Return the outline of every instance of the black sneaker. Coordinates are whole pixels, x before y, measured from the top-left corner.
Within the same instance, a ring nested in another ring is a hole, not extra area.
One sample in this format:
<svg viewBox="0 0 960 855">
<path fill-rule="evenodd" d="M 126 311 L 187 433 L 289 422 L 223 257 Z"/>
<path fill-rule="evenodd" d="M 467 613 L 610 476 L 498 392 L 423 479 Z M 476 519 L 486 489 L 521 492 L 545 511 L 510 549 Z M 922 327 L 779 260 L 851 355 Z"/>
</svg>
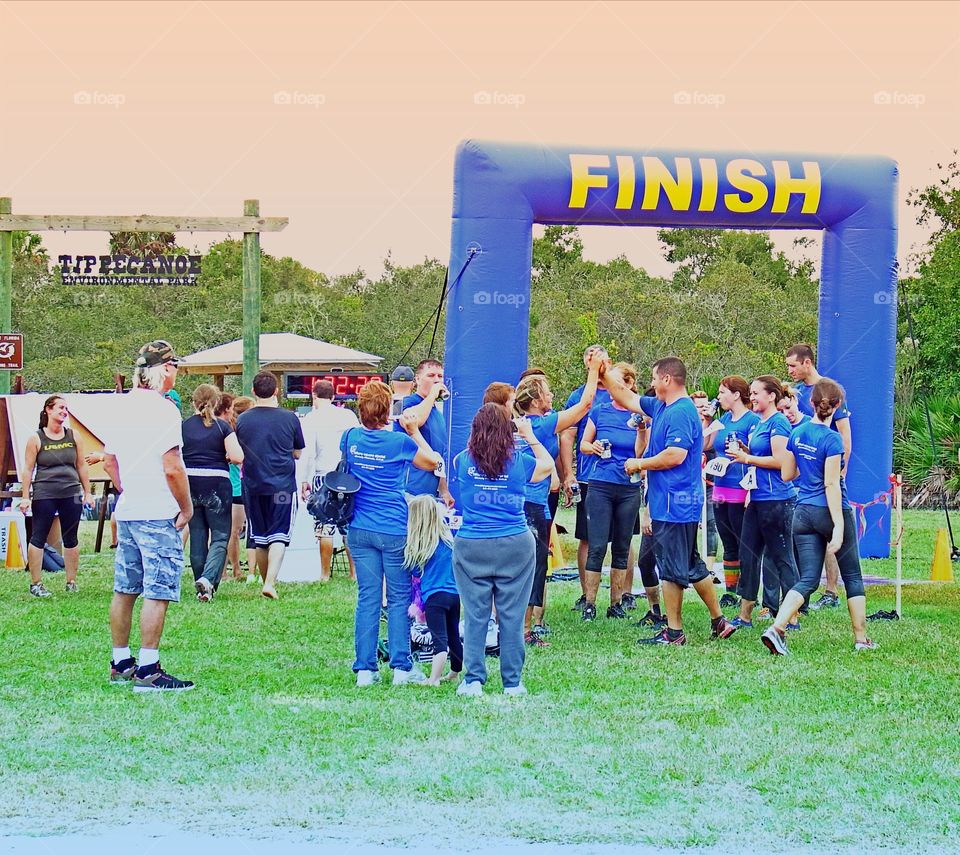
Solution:
<svg viewBox="0 0 960 855">
<path fill-rule="evenodd" d="M 628 611 L 636 609 L 636 598 L 634 594 L 630 593 L 624 593 L 621 599 L 621 605 L 623 609 Z"/>
<path fill-rule="evenodd" d="M 606 614 L 606 618 L 623 619 L 629 617 L 621 604 L 617 603 L 607 608 Z"/>
<path fill-rule="evenodd" d="M 194 689 L 194 682 L 181 680 L 170 675 L 163 671 L 159 663 L 152 665 L 138 668 L 133 679 L 133 691 L 137 693 L 143 693 L 159 691 L 184 691 Z"/>
<path fill-rule="evenodd" d="M 820 610 L 826 608 L 837 608 L 839 605 L 839 599 L 837 594 L 830 592 L 824 592 L 818 599 L 816 602 L 810 604 L 809 608 L 815 610 Z"/>
<path fill-rule="evenodd" d="M 573 606 L 571 610 L 575 611 L 582 612 L 586 603 L 585 595 L 581 595 L 578 599 Z"/>
<path fill-rule="evenodd" d="M 633 625 L 641 627 L 649 627 L 658 629 L 665 628 L 667 624 L 667 620 L 664 614 L 655 614 L 652 610 L 648 610 L 646 614 L 639 620 L 634 622 Z"/>
<path fill-rule="evenodd" d="M 722 595 L 719 601 L 719 605 L 724 608 L 728 608 L 738 607 L 740 603 L 739 599 L 735 594 L 728 592 Z"/>
<path fill-rule="evenodd" d="M 52 596 L 51 592 L 46 588 L 42 582 L 34 584 L 30 584 L 29 588 L 29 592 L 31 596 L 39 598 L 47 598 Z"/>
<path fill-rule="evenodd" d="M 651 637 L 642 638 L 637 641 L 637 644 L 642 646 L 651 645 L 678 646 L 683 646 L 686 642 L 685 636 L 682 632 L 678 637 L 670 639 L 666 626 L 662 631 Z"/>
<path fill-rule="evenodd" d="M 550 635 L 552 631 L 548 624 L 536 624 L 532 626 L 531 631 L 533 634 L 539 638 L 543 638 L 548 635 Z"/>
<path fill-rule="evenodd" d="M 134 678 L 137 667 L 136 661 L 133 657 L 129 657 L 117 663 L 111 661 L 109 682 L 112 684 L 123 684 L 131 682 Z"/>
<path fill-rule="evenodd" d="M 587 603 L 585 601 L 582 611 L 581 617 L 583 622 L 590 622 L 596 619 L 597 613 L 595 604 Z"/>
</svg>

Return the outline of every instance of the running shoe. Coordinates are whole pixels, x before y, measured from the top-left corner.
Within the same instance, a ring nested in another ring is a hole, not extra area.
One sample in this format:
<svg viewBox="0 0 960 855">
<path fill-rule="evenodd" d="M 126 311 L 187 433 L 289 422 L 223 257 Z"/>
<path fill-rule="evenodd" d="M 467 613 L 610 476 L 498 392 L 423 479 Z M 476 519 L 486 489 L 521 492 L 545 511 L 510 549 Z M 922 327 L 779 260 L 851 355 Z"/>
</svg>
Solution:
<svg viewBox="0 0 960 855">
<path fill-rule="evenodd" d="M 132 656 L 117 663 L 111 661 L 109 682 L 112 684 L 125 684 L 131 682 L 134 678 L 137 667 L 136 661 Z"/>
<path fill-rule="evenodd" d="M 524 638 L 525 645 L 540 648 L 547 648 L 551 646 L 551 643 L 546 641 L 532 631 L 525 633 Z"/>
<path fill-rule="evenodd" d="M 724 608 L 730 608 L 739 606 L 740 600 L 735 594 L 728 592 L 722 595 L 719 601 L 719 605 Z"/>
<path fill-rule="evenodd" d="M 764 607 L 757 613 L 757 619 L 761 621 L 768 622 L 773 621 L 776 616 L 769 607 Z"/>
<path fill-rule="evenodd" d="M 628 617 L 627 612 L 619 602 L 609 607 L 606 611 L 606 617 L 616 619 L 624 619 Z"/>
<path fill-rule="evenodd" d="M 877 649 L 879 645 L 874 641 L 868 638 L 861 642 L 857 641 L 854 646 L 855 653 L 866 650 L 873 650 Z"/>
<path fill-rule="evenodd" d="M 468 681 L 464 680 L 457 686 L 456 694 L 460 696 L 467 696 L 471 697 L 482 696 L 483 692 L 483 684 L 478 681 Z"/>
<path fill-rule="evenodd" d="M 637 621 L 633 622 L 633 625 L 642 627 L 663 628 L 667 626 L 667 618 L 662 614 L 655 614 L 652 610 L 648 610 L 646 614 Z"/>
<path fill-rule="evenodd" d="M 196 580 L 195 585 L 198 601 L 203 602 L 210 602 L 213 597 L 214 589 L 212 584 L 209 580 L 202 576 Z"/>
<path fill-rule="evenodd" d="M 734 618 L 728 623 L 737 628 L 752 628 L 754 624 L 750 621 L 743 620 L 741 617 L 738 616 Z"/>
<path fill-rule="evenodd" d="M 163 671 L 159 663 L 153 665 L 138 668 L 133 679 L 133 691 L 137 693 L 144 693 L 166 691 L 182 691 L 191 690 L 195 687 L 192 681 L 181 680 L 170 675 Z"/>
<path fill-rule="evenodd" d="M 715 639 L 727 639 L 737 631 L 738 627 L 726 620 L 726 617 L 721 617 L 717 623 L 712 626 L 711 637 Z"/>
<path fill-rule="evenodd" d="M 801 631 L 801 626 L 799 622 L 788 623 L 786 627 L 787 631 Z"/>
<path fill-rule="evenodd" d="M 65 588 L 66 593 L 78 593 L 79 589 L 76 581 L 71 581 L 66 583 Z"/>
<path fill-rule="evenodd" d="M 810 604 L 809 609 L 818 610 L 825 608 L 835 608 L 839 606 L 839 599 L 837 593 L 825 592 L 815 602 Z"/>
<path fill-rule="evenodd" d="M 533 625 L 531 632 L 535 635 L 541 638 L 551 634 L 552 631 L 549 625 L 545 624 L 539 624 Z"/>
<path fill-rule="evenodd" d="M 356 672 L 356 687 L 368 687 L 380 682 L 381 677 L 378 671 L 364 670 L 360 670 Z"/>
<path fill-rule="evenodd" d="M 596 619 L 597 613 L 595 604 L 585 603 L 581 613 L 582 621 L 587 622 L 591 622 Z"/>
<path fill-rule="evenodd" d="M 762 643 L 766 646 L 772 655 L 789 655 L 789 651 L 785 637 L 773 625 L 762 633 L 761 639 Z"/>
<path fill-rule="evenodd" d="M 393 674 L 393 678 L 392 682 L 394 686 L 422 684 L 426 682 L 427 678 L 421 670 L 417 667 L 413 667 L 409 670 L 394 669 Z"/>
<path fill-rule="evenodd" d="M 30 595 L 39 598 L 46 598 L 52 596 L 52 593 L 46 588 L 42 582 L 29 585 L 29 591 Z"/>
<path fill-rule="evenodd" d="M 664 629 L 652 637 L 642 638 L 637 641 L 637 644 L 642 646 L 651 645 L 683 646 L 686 642 L 685 634 L 681 633 L 679 637 L 672 639 L 669 637 L 667 628 Z"/>
<path fill-rule="evenodd" d="M 634 594 L 630 593 L 624 593 L 621 599 L 621 606 L 628 611 L 636 609 L 636 598 Z"/>
<path fill-rule="evenodd" d="M 586 600 L 584 595 L 581 595 L 577 600 L 573 606 L 571 610 L 576 611 L 582 612 L 586 604 Z"/>
<path fill-rule="evenodd" d="M 522 696 L 528 694 L 528 691 L 521 681 L 517 686 L 509 687 L 505 687 L 503 690 L 503 694 L 509 696 Z"/>
</svg>

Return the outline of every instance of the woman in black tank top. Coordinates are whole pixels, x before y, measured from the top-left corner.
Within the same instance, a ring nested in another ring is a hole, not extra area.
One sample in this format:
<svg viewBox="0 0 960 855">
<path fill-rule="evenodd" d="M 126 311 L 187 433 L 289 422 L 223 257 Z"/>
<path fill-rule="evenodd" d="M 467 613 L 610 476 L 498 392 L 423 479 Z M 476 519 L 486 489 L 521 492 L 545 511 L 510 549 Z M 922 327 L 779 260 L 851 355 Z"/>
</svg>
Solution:
<svg viewBox="0 0 960 855">
<path fill-rule="evenodd" d="M 79 561 L 78 529 L 83 504 L 93 504 L 85 458 L 73 432 L 63 425 L 69 413 L 63 397 L 53 395 L 46 400 L 41 414 L 39 430 L 27 440 L 23 478 L 23 497 L 20 503 L 20 511 L 32 514 L 33 526 L 28 551 L 28 563 L 31 578 L 30 594 L 39 597 L 51 596 L 41 580 L 43 551 L 54 517 L 60 518 L 66 575 L 66 592 L 73 593 L 78 591 L 76 579 Z"/>
</svg>

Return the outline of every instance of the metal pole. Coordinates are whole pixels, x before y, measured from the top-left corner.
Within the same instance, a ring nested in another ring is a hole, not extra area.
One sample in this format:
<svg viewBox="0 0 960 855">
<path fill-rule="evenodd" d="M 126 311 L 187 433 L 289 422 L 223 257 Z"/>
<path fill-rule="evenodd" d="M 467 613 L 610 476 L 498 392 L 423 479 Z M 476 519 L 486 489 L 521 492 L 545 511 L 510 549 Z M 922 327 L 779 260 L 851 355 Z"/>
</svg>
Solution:
<svg viewBox="0 0 960 855">
<path fill-rule="evenodd" d="M 12 320 L 11 309 L 13 255 L 13 231 L 0 231 L 0 333 L 10 333 Z M 0 371 L 0 394 L 10 394 L 10 373 L 6 371 Z M 12 199 L 8 197 L 0 197 L 0 214 L 12 214 Z"/>
<path fill-rule="evenodd" d="M 251 394 L 253 380 L 260 367 L 259 354 L 259 340 L 261 320 L 261 284 L 260 243 L 259 232 L 246 232 L 243 238 L 243 355 L 242 392 L 247 395 Z M 259 216 L 259 200 L 244 200 L 244 216 Z"/>
<path fill-rule="evenodd" d="M 902 477 L 898 474 L 895 478 L 894 491 L 894 500 L 896 504 L 897 533 L 896 554 L 896 601 L 895 610 L 897 615 L 902 617 L 902 546 L 904 530 L 903 525 L 902 490 Z"/>
</svg>

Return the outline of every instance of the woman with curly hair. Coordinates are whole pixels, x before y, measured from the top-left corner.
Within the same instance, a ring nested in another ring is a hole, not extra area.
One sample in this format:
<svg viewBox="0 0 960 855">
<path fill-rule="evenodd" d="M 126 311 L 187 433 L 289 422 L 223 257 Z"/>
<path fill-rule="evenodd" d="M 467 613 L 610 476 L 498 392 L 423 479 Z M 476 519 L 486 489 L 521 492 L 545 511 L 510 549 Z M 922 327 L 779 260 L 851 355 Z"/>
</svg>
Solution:
<svg viewBox="0 0 960 855">
<path fill-rule="evenodd" d="M 485 640 L 494 597 L 500 630 L 500 669 L 505 694 L 518 695 L 527 692 L 521 681 L 525 652 L 523 630 L 524 616 L 533 584 L 536 546 L 523 509 L 527 485 L 549 479 L 555 461 L 535 435 L 529 419 L 521 418 L 511 421 L 503 405 L 491 402 L 484 405 L 474 417 L 466 449 L 454 458 L 451 468 L 451 481 L 463 520 L 454 543 L 453 568 L 464 611 L 464 680 L 457 688 L 458 695 L 480 695 L 486 681 Z M 515 441 L 514 427 L 528 448 L 521 450 Z"/>
</svg>

